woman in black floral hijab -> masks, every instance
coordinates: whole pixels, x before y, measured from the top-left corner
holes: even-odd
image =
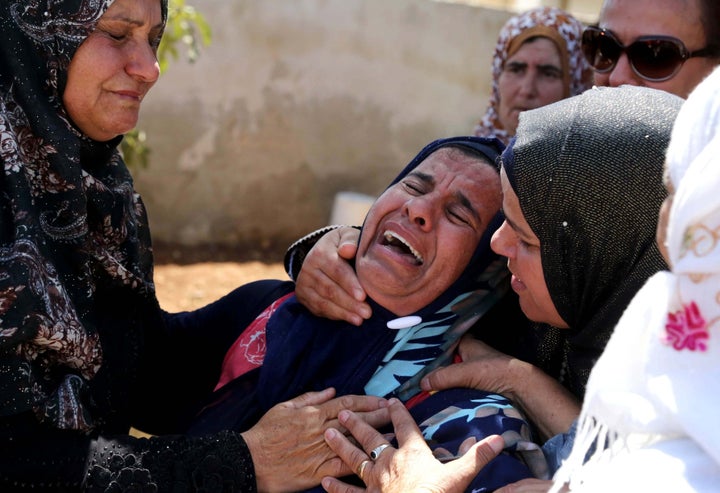
[[[218,375],[221,358],[243,313],[244,300],[237,294],[195,313],[168,315],[159,309],[152,280],[152,255],[146,212],[117,148],[123,134],[135,125],[142,99],[159,77],[156,53],[167,18],[167,0],[8,0],[0,3],[0,338],[0,490],[32,489],[120,491],[142,487],[154,491],[174,488],[215,490],[214,483],[239,491],[277,488],[278,477],[292,490],[318,483],[310,473],[302,474],[309,463],[332,474],[347,473],[326,449],[310,457],[310,448],[322,443],[321,430],[331,425],[339,410],[349,405],[368,410],[378,408],[378,398],[326,402],[332,395],[331,391],[293,400],[293,405],[269,412],[260,426],[245,433],[223,433],[203,440],[170,435],[140,440],[127,435],[131,424],[156,434],[180,431],[203,393],[210,390]],[[305,421],[294,418],[293,409],[311,405],[316,411]],[[261,441],[269,428],[280,432],[273,445]],[[285,442],[282,429],[300,444],[297,449]],[[279,284],[267,284],[267,291],[272,297]],[[288,485],[288,476],[299,481]]]

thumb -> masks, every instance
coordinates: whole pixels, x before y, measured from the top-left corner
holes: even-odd
[[[347,241],[341,241],[338,247],[338,255],[346,260],[350,260],[354,258],[356,254],[357,250],[357,245],[355,242]]]
[[[343,259],[350,260],[355,257],[357,250],[357,245],[359,238],[360,232],[358,229],[351,227],[343,227],[338,230],[339,239],[338,240],[338,253]]]
[[[477,443],[458,459],[447,464],[447,467],[451,467],[453,474],[464,482],[467,481],[467,484],[491,461],[502,451],[505,445],[504,440],[500,435],[492,435]]]
[[[425,391],[443,390],[451,388],[474,388],[473,383],[473,372],[466,368],[467,363],[457,363],[436,370],[431,372],[421,380],[420,387]]]

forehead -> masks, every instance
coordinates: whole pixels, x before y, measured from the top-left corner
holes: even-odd
[[[162,6],[160,0],[115,0],[104,14],[103,18],[108,20],[113,19],[130,20],[134,21],[149,20],[152,26],[162,21]]]
[[[500,187],[499,174],[494,167],[486,158],[470,156],[455,148],[443,148],[434,152],[414,169],[413,173],[420,173],[431,176],[436,185],[462,191],[474,202],[479,201],[479,195],[484,195],[491,191],[495,191],[500,194]]]
[[[560,53],[555,43],[547,37],[536,37],[529,40],[525,41],[515,53],[509,57],[506,63],[513,62],[523,62],[534,61],[540,64],[555,64],[559,65],[560,59]]]
[[[664,35],[671,36],[681,39],[686,45],[699,38],[704,38],[700,18],[700,11],[699,0],[605,0],[599,18],[599,25],[615,32],[626,43],[639,36],[648,35]]]

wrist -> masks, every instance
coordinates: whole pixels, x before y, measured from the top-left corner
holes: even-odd
[[[262,493],[270,491],[267,476],[262,467],[262,448],[260,445],[260,439],[252,429],[241,433],[240,434],[245,442],[250,453],[255,474],[257,492]]]
[[[508,364],[507,378],[506,382],[507,388],[504,395],[513,401],[522,405],[527,393],[528,386],[533,386],[533,379],[536,368],[531,364],[516,358],[512,358]]]

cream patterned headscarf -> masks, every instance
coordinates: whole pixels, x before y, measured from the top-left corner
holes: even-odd
[[[499,93],[498,82],[506,61],[517,51],[525,40],[535,36],[547,37],[557,45],[561,54],[565,92],[564,97],[580,94],[591,87],[593,74],[581,51],[581,39],[584,26],[580,21],[561,9],[549,7],[539,7],[517,15],[509,19],[500,31],[492,60],[492,92],[486,112],[474,129],[474,135],[482,137],[496,137],[507,144],[512,136],[503,128],[498,118]]]
[[[557,474],[554,490],[569,480],[571,491],[670,491],[674,492],[717,491],[720,486],[720,427],[717,423],[720,395],[720,70],[716,69],[690,96],[677,117],[667,155],[667,176],[675,193],[668,224],[667,243],[672,272],[661,272],[652,277],[637,295],[619,322],[605,351],[591,373],[580,419],[575,445],[570,457]]]

